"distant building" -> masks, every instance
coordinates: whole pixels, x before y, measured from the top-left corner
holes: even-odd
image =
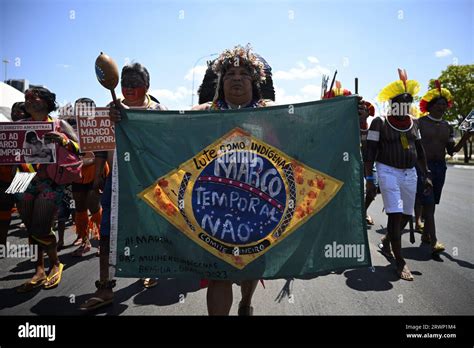
[[[13,87],[19,91],[23,93],[25,93],[26,90],[33,87],[46,87],[43,85],[36,85],[30,84],[28,80],[26,79],[8,79],[10,80],[6,80],[5,83]]]

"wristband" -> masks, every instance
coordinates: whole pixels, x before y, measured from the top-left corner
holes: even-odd
[[[373,176],[368,176],[364,179],[366,179],[366,181],[375,181],[375,177]]]

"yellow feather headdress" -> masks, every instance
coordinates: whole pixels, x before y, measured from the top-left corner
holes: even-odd
[[[448,104],[448,108],[452,106],[453,102],[453,97],[449,90],[445,88],[442,88],[439,80],[435,80],[435,88],[428,91],[422,98],[420,102],[420,109],[424,114],[428,114],[428,104],[434,99],[440,97],[445,98]]]
[[[394,98],[399,95],[406,93],[411,94],[409,95],[415,96],[419,92],[420,88],[419,83],[415,80],[408,80],[407,75],[405,70],[398,69],[400,79],[389,84],[382,89],[378,96],[379,101],[383,102],[388,101]]]
[[[428,102],[429,102],[435,98],[440,96],[445,98],[448,102],[453,100],[453,99],[452,95],[449,90],[445,88],[441,88],[441,94],[438,89],[433,89],[428,91],[422,98],[424,100]]]

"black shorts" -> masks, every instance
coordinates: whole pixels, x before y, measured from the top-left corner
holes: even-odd
[[[428,167],[432,174],[432,181],[433,187],[429,194],[427,195],[424,194],[424,178],[420,170],[417,168],[418,175],[417,198],[420,201],[421,205],[426,205],[439,204],[442,192],[443,187],[445,182],[447,166],[445,161],[427,161]]]

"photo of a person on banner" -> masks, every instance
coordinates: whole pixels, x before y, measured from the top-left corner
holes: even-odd
[[[52,143],[46,141],[43,143],[39,138],[35,131],[28,131],[25,136],[25,140],[22,148],[31,150],[30,155],[25,155],[25,161],[30,164],[43,163],[53,162],[53,152],[54,144],[52,148],[47,145]]]

